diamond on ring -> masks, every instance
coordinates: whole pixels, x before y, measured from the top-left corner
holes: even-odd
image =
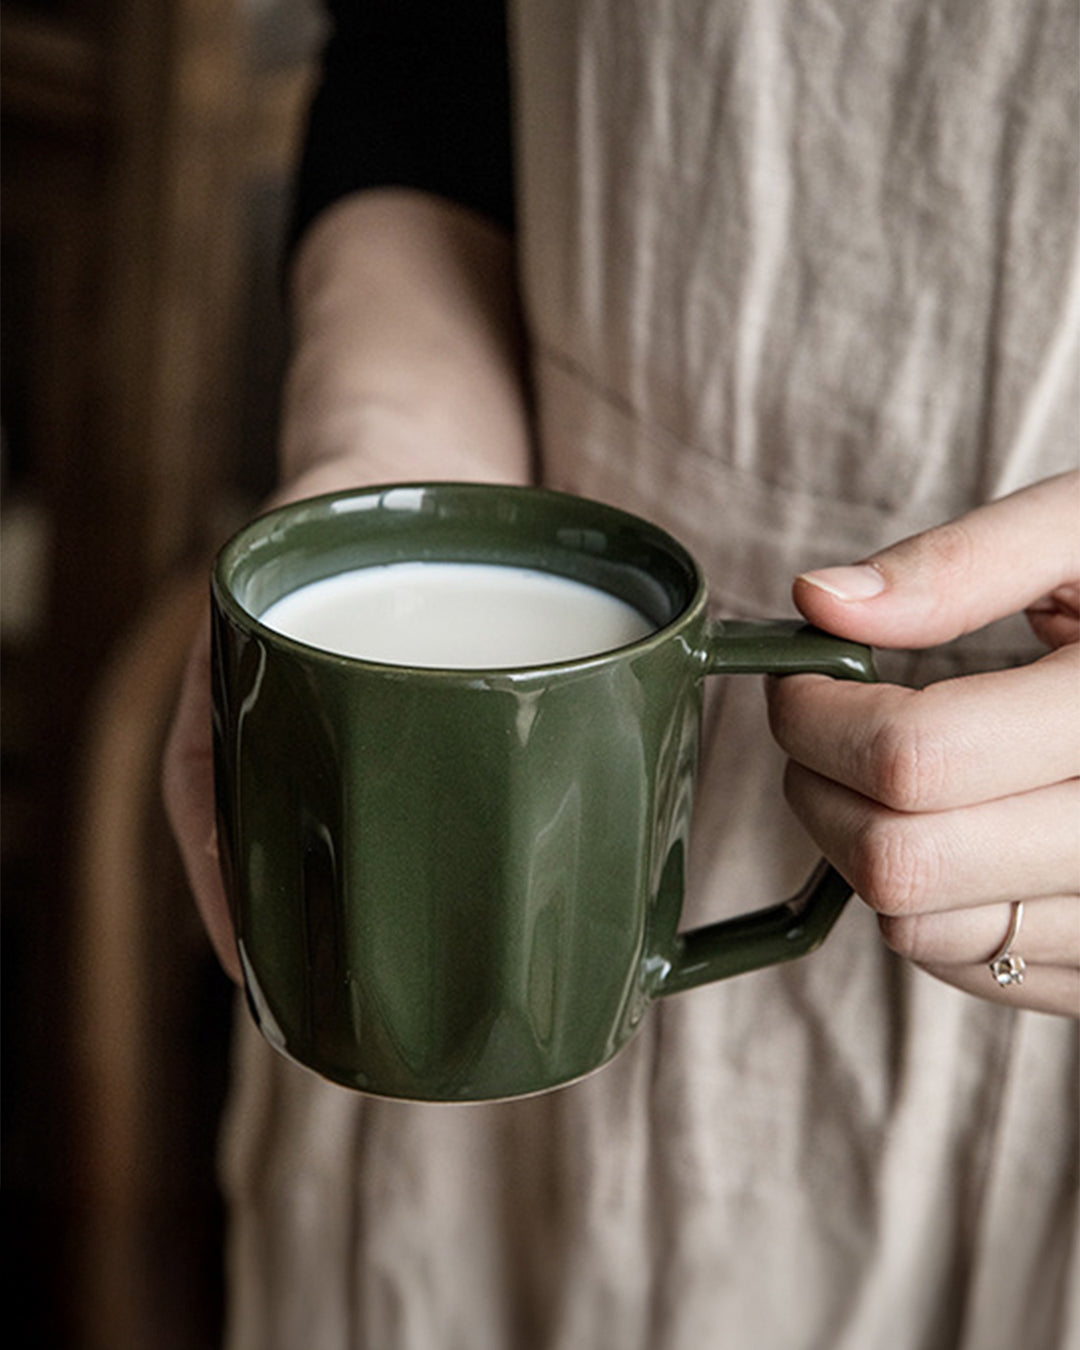
[[[1013,985],[1020,985],[1024,983],[1026,968],[1026,962],[1023,957],[1011,953],[994,959],[989,965],[990,971],[999,985],[1004,988]]]
[[[1019,932],[1023,916],[1024,905],[1022,901],[1016,901],[1013,905],[1008,933],[1002,946],[988,964],[989,971],[1000,987],[1004,988],[1023,984],[1027,966],[1023,957],[1012,953],[1011,949]]]

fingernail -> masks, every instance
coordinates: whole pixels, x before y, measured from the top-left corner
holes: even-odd
[[[844,601],[861,601],[873,598],[884,591],[886,584],[884,576],[871,564],[861,564],[850,566],[826,568],[802,574],[801,579]]]

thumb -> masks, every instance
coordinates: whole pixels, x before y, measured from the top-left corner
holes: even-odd
[[[839,636],[883,647],[926,647],[941,644],[1026,608],[1059,587],[1080,580],[1080,472],[1071,472],[1039,483],[991,503],[943,525],[911,537],[853,566],[831,567],[801,575],[793,586],[794,601],[807,620]]]

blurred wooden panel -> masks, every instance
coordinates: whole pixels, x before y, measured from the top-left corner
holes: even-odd
[[[3,666],[5,1115],[4,1221],[9,1227],[9,1321],[20,1344],[192,1344],[221,1268],[213,1210],[213,1161],[203,1114],[217,1099],[198,1087],[225,1071],[219,981],[184,890],[156,802],[155,761],[175,668],[158,665],[187,638],[152,624],[178,573],[202,565],[230,522],[252,468],[272,461],[273,414],[260,427],[261,444],[243,444],[251,370],[269,368],[252,340],[277,342],[277,315],[252,321],[252,278],[275,271],[279,222],[265,220],[286,192],[310,80],[311,16],[302,0],[24,0],[3,6],[0,81],[3,260],[3,513],[28,506],[42,527],[44,576],[29,579],[36,615],[0,632]],[[87,893],[86,778],[78,769],[102,747],[102,700],[120,668],[135,681],[113,707],[115,744],[139,745],[140,783],[153,801],[118,807],[123,757],[101,772],[101,848],[118,850],[137,832],[163,907],[148,916],[145,884],[118,891],[108,958],[75,925]],[[126,1012],[131,1040],[120,1043],[113,1020],[85,1014],[88,962],[111,974],[94,1007]],[[166,1323],[129,1339],[109,1313],[131,1319],[170,1308]],[[147,630],[162,651],[136,662],[129,644]],[[109,1140],[130,1159],[119,1171],[102,1163]],[[272,60],[261,49],[269,15],[276,25]],[[150,699],[153,728],[137,731]],[[166,977],[137,984],[155,966]],[[259,401],[273,402],[272,379]]]
[[[205,579],[197,572],[164,589],[113,654],[98,682],[89,710],[75,823],[77,861],[72,928],[75,936],[70,997],[72,1054],[71,1109],[80,1160],[76,1200],[81,1249],[73,1278],[73,1329],[83,1350],[152,1345],[159,1350],[217,1343],[221,1316],[221,1217],[212,1168],[218,1113],[224,1096],[231,985],[217,966],[184,885],[179,859],[166,825],[158,789],[161,753],[187,653],[204,612]]]

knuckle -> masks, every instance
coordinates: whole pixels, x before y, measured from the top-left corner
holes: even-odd
[[[962,517],[938,526],[922,536],[921,543],[935,578],[961,579],[969,574],[976,565],[978,550],[975,537],[967,521]]]
[[[966,596],[981,571],[980,556],[985,550],[966,519],[960,518],[935,528],[919,539],[922,580],[930,605],[930,613],[940,621],[950,638],[962,634],[970,625],[963,603],[956,598]]]
[[[947,755],[944,743],[933,728],[913,715],[893,716],[882,723],[872,738],[869,759],[869,790],[873,799],[896,811],[915,813],[930,809],[940,800],[947,776]]]
[[[917,912],[933,894],[939,878],[934,849],[929,846],[924,834],[903,817],[889,814],[877,816],[863,828],[856,841],[852,866],[852,881],[858,894],[875,910],[887,916],[902,917]]]

